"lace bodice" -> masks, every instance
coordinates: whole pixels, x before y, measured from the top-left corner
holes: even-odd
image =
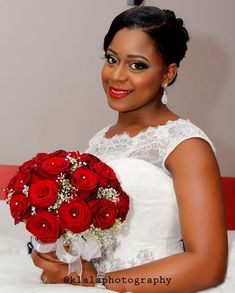
[[[150,127],[140,132],[135,136],[131,138],[127,132],[120,135],[116,135],[111,138],[106,138],[105,135],[110,126],[106,127],[100,131],[90,140],[88,149],[86,151],[95,155],[102,160],[107,162],[114,159],[121,158],[131,158],[142,159],[162,168],[167,172],[168,172],[165,168],[165,160],[174,149],[183,141],[190,138],[197,137],[204,139],[209,143],[214,151],[216,151],[212,143],[205,133],[199,128],[188,120],[179,119],[174,121],[168,121],[165,125],[161,125],[154,127]]]
[[[182,141],[194,137],[198,137],[207,141],[214,151],[214,146],[204,132],[188,120],[179,119],[157,127],[150,127],[133,137],[131,137],[126,133],[109,138],[104,137],[109,127],[103,129],[92,138],[86,151],[93,154],[111,166],[114,170],[118,177],[123,189],[130,195],[130,207],[124,228],[121,233],[117,235],[116,240],[103,255],[103,259],[95,260],[95,265],[97,270],[106,271],[113,271],[138,265],[183,251],[183,249],[177,203],[172,180],[170,173],[165,169],[165,160],[169,155]]]

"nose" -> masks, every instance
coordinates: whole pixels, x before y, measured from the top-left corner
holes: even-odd
[[[112,72],[111,77],[113,81],[118,82],[123,82],[127,80],[127,70],[124,64],[119,64],[115,66]]]

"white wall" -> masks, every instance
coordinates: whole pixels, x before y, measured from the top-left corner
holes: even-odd
[[[20,164],[38,152],[60,149],[75,150],[84,150],[90,137],[99,129],[115,120],[116,114],[107,107],[100,80],[100,70],[103,62],[102,41],[112,19],[120,12],[129,7],[126,0],[0,0],[0,133],[1,137],[0,164]],[[217,154],[222,174],[234,176],[235,158],[235,137],[233,129],[235,126],[233,88],[235,81],[235,0],[230,0],[145,0],[145,5],[152,5],[175,10],[177,14],[183,18],[191,36],[187,57],[180,67],[177,83],[168,91],[171,108],[184,117],[188,117],[206,131],[217,147]]]

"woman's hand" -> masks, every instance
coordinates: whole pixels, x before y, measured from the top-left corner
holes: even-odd
[[[75,273],[68,275],[68,264],[60,261],[56,256],[55,252],[45,253],[40,253],[34,250],[33,249],[32,255],[32,259],[35,265],[43,270],[41,276],[42,282],[51,284],[64,283],[74,285],[80,285],[88,287],[91,286],[95,286],[97,273],[92,263],[84,260],[82,260],[82,276],[81,278]]]
[[[68,264],[59,261],[55,254],[55,252],[45,253],[40,253],[34,250],[33,250],[31,255],[33,261],[35,265],[43,270],[42,275],[41,273],[41,278],[44,283],[48,283],[52,284],[59,283],[64,283],[64,280],[67,275],[68,269]]]

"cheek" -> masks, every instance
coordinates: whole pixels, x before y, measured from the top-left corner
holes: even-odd
[[[136,78],[134,84],[135,82],[135,87],[139,89],[140,90],[150,90],[150,89],[158,87],[159,81],[159,77],[155,76],[149,76],[151,77],[140,78]]]
[[[135,85],[137,89],[137,86],[139,90],[150,91],[155,90],[153,91],[158,91],[161,86],[164,74],[163,71],[156,69],[157,70],[152,70],[147,73],[147,72],[144,74],[139,76],[136,76],[135,81]]]
[[[109,78],[109,71],[105,65],[104,65],[101,71],[101,76],[103,85],[105,88],[105,85],[107,85]]]

